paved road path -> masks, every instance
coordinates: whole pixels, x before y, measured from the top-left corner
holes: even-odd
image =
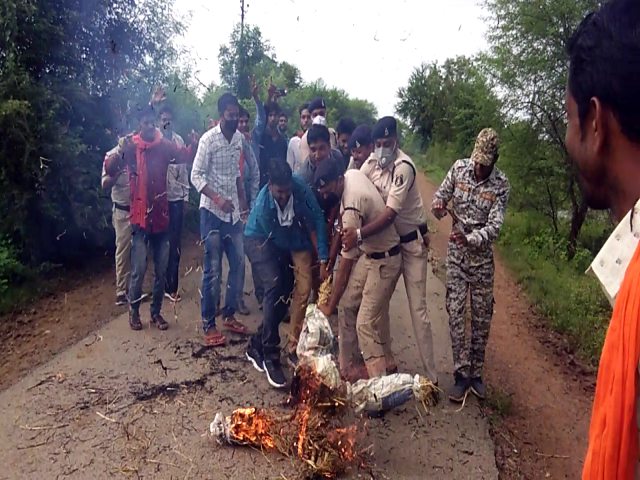
[[[262,375],[252,369],[244,358],[244,342],[239,339],[223,350],[202,350],[199,346],[199,273],[195,264],[194,269],[183,281],[184,298],[175,310],[165,304],[164,312],[172,327],[166,332],[146,328],[140,333],[129,330],[125,314],[71,347],[0,394],[0,404],[4,407],[0,422],[0,479],[33,478],[97,479],[110,478],[275,479],[296,478],[295,463],[276,454],[263,454],[250,449],[219,447],[204,436],[216,411],[230,412],[236,405],[280,406],[285,395],[271,389]],[[428,416],[420,415],[412,402],[389,414],[383,420],[370,420],[368,440],[374,445],[375,478],[404,479],[494,479],[498,477],[494,457],[494,446],[489,436],[487,423],[474,399],[459,413],[446,400]],[[391,313],[394,348],[402,371],[413,373],[421,370],[413,337],[404,286],[401,279],[392,300]],[[444,309],[444,286],[434,275],[430,274],[427,291],[435,339],[436,356],[443,388],[450,386],[452,369],[449,338]],[[250,325],[257,328],[259,316],[249,316]],[[143,324],[149,322],[146,304],[143,308]],[[257,312],[256,304],[249,300],[252,311]]]

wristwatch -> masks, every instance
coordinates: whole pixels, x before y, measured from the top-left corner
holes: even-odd
[[[360,246],[363,242],[362,234],[361,233],[361,229],[357,229],[356,231],[357,241],[358,246]]]

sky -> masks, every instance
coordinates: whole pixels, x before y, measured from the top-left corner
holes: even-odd
[[[343,89],[351,96],[371,101],[377,107],[379,116],[394,115],[398,88],[406,85],[413,69],[424,62],[441,61],[459,55],[472,55],[486,48],[484,13],[477,0],[337,0],[247,0],[245,22],[259,27],[264,38],[270,42],[278,60],[292,63],[300,69],[303,80],[309,82],[322,78],[327,85]],[[177,14],[191,13],[186,32],[180,43],[189,49],[194,60],[198,79],[207,84],[220,81],[217,56],[220,45],[228,42],[233,26],[240,21],[240,0],[175,0]]]

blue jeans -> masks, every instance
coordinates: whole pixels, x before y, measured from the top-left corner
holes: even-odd
[[[243,224],[239,220],[235,225],[229,222],[225,222],[208,210],[200,208],[200,222],[201,238],[204,244],[204,257],[201,306],[201,311],[204,333],[215,327],[215,319],[217,307],[221,293],[222,253],[226,253],[229,265],[229,276],[228,285],[225,297],[225,306],[223,310],[223,318],[234,315],[237,304],[238,292],[242,287],[240,283],[240,270],[244,268],[243,239]]]
[[[162,305],[165,287],[165,276],[167,269],[169,254],[169,236],[168,232],[155,233],[151,234],[145,232],[136,225],[132,225],[131,271],[131,276],[129,293],[130,307],[133,311],[138,312],[141,301],[142,290],[142,286],[147,267],[147,250],[150,246],[153,254],[154,270],[154,274],[153,297],[150,309],[152,317],[160,314]]]
[[[279,326],[287,312],[294,282],[290,253],[277,248],[271,241],[249,237],[245,237],[245,243],[247,255],[251,263],[253,274],[257,277],[264,289],[263,308],[263,318],[262,323],[257,332],[252,337],[250,341],[252,347],[262,354],[265,360],[280,360],[280,345]]]

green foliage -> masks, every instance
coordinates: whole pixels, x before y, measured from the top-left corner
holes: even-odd
[[[229,43],[220,47],[219,54],[220,73],[223,84],[243,99],[250,97],[250,87],[249,78],[256,73],[255,69],[271,51],[269,43],[263,39],[260,29],[256,26],[245,25],[243,30],[240,24],[236,24],[232,33]]]
[[[571,227],[567,232],[567,247],[569,256],[575,254],[579,233],[586,216],[587,208],[579,190],[577,179],[564,146],[566,124],[564,116],[564,97],[567,67],[566,46],[574,30],[587,13],[597,8],[602,2],[594,0],[485,0],[485,7],[490,11],[488,34],[490,50],[485,59],[488,69],[493,72],[501,89],[507,110],[512,119],[525,120],[537,137],[535,153],[527,161],[538,164],[527,170],[530,175],[526,178],[525,183],[533,181],[539,184],[528,193],[538,195],[533,201],[539,206],[546,201],[547,215],[555,225],[555,213],[560,209],[568,209],[571,217]],[[550,187],[562,189],[561,195],[547,193]],[[542,183],[535,176],[546,169],[545,179]]]
[[[0,239],[0,296],[5,295],[11,283],[23,280],[27,274],[27,269],[19,262],[18,253],[13,245],[6,239]]]
[[[84,2],[77,0],[26,0],[1,2],[0,7],[0,106],[0,129],[3,133],[0,145],[0,211],[6,214],[0,227],[0,235],[9,238],[28,260],[36,262],[69,257],[107,243],[110,236],[107,226],[108,204],[98,188],[103,153],[115,143],[116,133],[130,128],[130,115],[140,103],[146,103],[152,85],[166,76],[175,57],[171,39],[183,29],[173,16],[171,2],[151,0],[139,4],[126,0]]]
[[[429,65],[423,64],[412,73],[407,86],[399,89],[397,111],[415,133],[421,137],[423,144],[446,143],[454,145],[458,155],[462,156],[471,149],[478,131],[487,126],[499,129],[502,123],[500,112],[500,102],[490,87],[488,79],[480,69],[476,61],[465,57],[446,60],[441,66],[436,62]]]
[[[574,347],[584,359],[595,365],[597,362],[611,312],[610,307],[596,280],[584,274],[585,270],[592,258],[592,252],[582,246],[578,246],[576,255],[570,261],[566,254],[566,237],[554,233],[542,216],[534,213],[509,212],[499,243],[501,252],[520,283],[524,286],[530,298],[541,314],[550,319],[552,327],[567,335]],[[594,219],[592,229],[604,228],[598,225],[598,219]]]

